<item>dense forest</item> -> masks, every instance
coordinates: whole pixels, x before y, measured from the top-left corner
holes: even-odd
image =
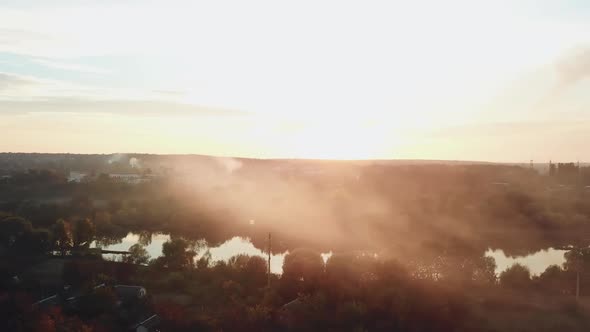
[[[587,330],[590,326],[590,303],[586,303],[590,287],[590,208],[587,169],[574,164],[549,164],[546,171],[527,166],[477,163],[257,160],[189,156],[117,155],[39,155],[1,154],[0,159],[0,230],[2,331],[104,331],[133,329],[157,316],[157,326],[148,329],[166,331],[518,331]],[[497,275],[495,261],[484,253],[489,249],[501,249],[509,255],[524,255],[548,248],[568,248],[563,266],[551,266],[540,275],[532,275],[526,266],[515,265]],[[281,274],[269,274],[266,258],[239,254],[225,261],[213,260],[207,249],[237,236],[247,238],[262,251],[269,251],[268,234],[273,238],[271,253],[285,253]],[[100,247],[120,242],[130,233],[139,235],[139,241],[114,260],[102,254]],[[169,234],[159,257],[150,257],[145,248],[156,234]],[[121,285],[145,288],[147,296],[127,298]],[[327,259],[320,253],[333,252]]]

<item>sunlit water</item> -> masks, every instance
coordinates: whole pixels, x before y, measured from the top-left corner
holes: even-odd
[[[519,263],[528,267],[533,275],[539,275],[548,267],[552,265],[561,265],[565,262],[564,253],[567,251],[550,248],[525,256],[508,257],[502,249],[491,250],[490,248],[484,255],[495,258],[496,264],[496,272],[498,275],[514,264]],[[268,257],[266,253],[254,246],[249,239],[241,237],[233,237],[233,238],[216,247],[205,247],[200,249],[196,259],[202,257],[208,250],[211,255],[212,261],[226,261],[233,256],[241,254],[246,254],[252,256]],[[170,235],[160,234],[152,234],[151,243],[145,247],[152,259],[162,256],[162,244],[170,239]],[[106,250],[127,251],[133,245],[139,242],[139,235],[130,232],[120,243],[102,247]],[[288,251],[283,253],[277,254],[271,256],[271,272],[281,275],[284,258]],[[321,254],[325,263],[333,253],[329,252]],[[111,258],[117,255],[105,255],[106,258]]]
[[[504,251],[499,249],[495,250],[488,249],[485,255],[494,258],[496,262],[496,272],[498,275],[514,264],[519,263],[529,268],[529,269],[533,275],[540,275],[548,267],[552,265],[557,265],[561,266],[565,261],[564,254],[567,251],[550,248],[545,250],[541,250],[535,253],[525,256],[510,257],[505,255]]]
[[[257,248],[251,243],[249,239],[241,237],[233,237],[233,238],[216,247],[206,247],[200,249],[196,258],[197,259],[203,256],[208,251],[211,255],[212,262],[219,261],[226,261],[235,255],[244,254],[252,256],[259,256],[264,258],[268,258],[268,254]],[[162,244],[170,239],[170,235],[160,234],[154,234],[151,239],[151,243],[145,247],[152,259],[162,256]],[[139,235],[130,233],[123,239],[121,243],[102,247],[103,250],[126,251],[133,245],[139,242]],[[284,258],[288,251],[283,253],[271,255],[271,273],[281,274]],[[321,254],[325,262],[333,254],[330,252]],[[107,258],[111,258],[117,255],[103,255]],[[92,246],[96,245],[94,242]]]

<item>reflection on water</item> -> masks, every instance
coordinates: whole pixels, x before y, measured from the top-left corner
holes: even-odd
[[[503,250],[494,250],[488,249],[485,254],[486,256],[493,257],[497,263],[496,272],[498,275],[514,264],[519,263],[528,267],[533,275],[540,275],[548,267],[552,265],[561,265],[565,262],[564,253],[567,251],[550,248],[545,250],[541,250],[533,254],[525,256],[510,257],[506,256]]]
[[[246,254],[252,256],[268,257],[266,253],[254,246],[249,239],[241,237],[235,237],[216,247],[205,247],[200,249],[196,259],[198,259],[208,251],[211,255],[212,261],[226,261],[233,256],[241,254]],[[162,244],[170,239],[170,235],[160,234],[152,234],[151,241],[145,248],[148,252],[152,259],[162,256]],[[138,242],[140,238],[138,234],[130,233],[120,241],[122,242],[101,246],[106,250],[127,251],[130,247]],[[271,255],[271,273],[281,274],[284,258],[287,252]],[[332,254],[332,252],[321,254],[325,262]],[[116,256],[107,254],[103,257],[110,259]],[[90,246],[95,247],[97,243],[94,243]]]
[[[564,253],[567,251],[550,248],[525,256],[508,257],[501,249],[492,250],[488,249],[484,255],[495,258],[496,264],[496,273],[499,274],[514,264],[519,263],[528,267],[533,275],[538,275],[545,271],[548,266],[555,265],[561,265],[565,262]],[[230,258],[236,255],[243,254],[268,258],[267,254],[253,245],[248,238],[238,237],[234,237],[216,247],[204,247],[200,249],[196,259],[201,258],[208,250],[211,255],[212,261],[226,261]],[[151,241],[145,248],[148,252],[152,259],[162,256],[162,247],[163,243],[169,240],[171,236],[164,234],[152,234]],[[126,251],[133,245],[139,242],[140,238],[139,234],[130,233],[118,243],[103,245],[102,248],[107,250]],[[277,254],[271,256],[271,272],[281,275],[284,258],[288,251],[283,253]],[[321,255],[325,263],[333,252],[321,253]],[[107,258],[112,258],[117,255],[103,255]],[[93,243],[91,247],[95,247],[97,243]]]
[[[260,256],[266,258],[269,256],[259,249],[256,248],[248,239],[240,237],[234,237],[217,247],[209,248],[210,253],[213,261],[225,261],[234,256],[240,254],[246,254],[252,256]],[[289,252],[284,252],[286,253],[276,254],[271,256],[271,272],[279,274],[282,273],[282,267],[285,255]],[[206,249],[198,253],[203,255]]]
[[[148,252],[151,258],[156,258],[162,255],[162,244],[170,239],[170,235],[160,234],[153,234],[151,237],[151,242],[145,248]],[[133,245],[139,242],[139,234],[129,233],[118,243],[114,244],[102,245],[102,249],[108,250],[121,251],[127,251]],[[104,255],[105,258],[112,258],[117,255]],[[97,245],[96,241],[91,244],[91,247],[96,247]]]
[[[528,267],[533,275],[538,275],[545,271],[546,268],[552,265],[561,265],[565,262],[564,253],[567,251],[550,248],[525,256],[508,257],[501,248],[495,250],[489,249],[486,251],[485,256],[493,257],[497,263],[496,272],[498,275],[514,264],[519,263]],[[226,261],[230,258],[236,255],[243,254],[268,258],[267,254],[253,245],[248,238],[240,237],[234,237],[215,248],[206,246],[200,249],[196,259],[201,258],[208,250],[211,255],[212,261]],[[162,256],[162,247],[163,243],[169,240],[171,236],[164,234],[152,234],[150,243],[145,247],[152,259]],[[133,245],[139,242],[140,238],[139,234],[130,233],[118,242],[119,243],[103,245],[102,248],[107,250],[126,251]],[[283,253],[277,254],[271,256],[271,272],[281,275],[284,258],[288,251]],[[325,263],[332,254],[331,250],[330,252],[321,254]],[[118,255],[104,255],[105,258],[110,259]],[[93,242],[92,247],[96,247],[96,242]]]

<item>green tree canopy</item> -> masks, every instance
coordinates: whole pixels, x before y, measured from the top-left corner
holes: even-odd
[[[564,254],[566,261],[564,264],[564,269],[568,271],[590,271],[590,247],[584,248],[576,248],[569,251]]]
[[[193,265],[193,260],[197,253],[194,247],[195,246],[185,239],[181,238],[172,238],[164,243],[162,247],[162,251],[163,255],[161,259],[163,263],[166,267],[177,269],[185,268]]]
[[[138,243],[131,246],[129,249],[130,254],[128,255],[124,258],[125,262],[144,265],[148,263],[150,258],[150,256],[148,252],[142,245]]]

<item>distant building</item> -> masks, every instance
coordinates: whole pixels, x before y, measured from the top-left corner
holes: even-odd
[[[148,182],[150,182],[160,177],[158,175],[150,174],[122,174],[112,173],[108,175],[110,179],[116,182],[120,182],[130,184],[138,184]]]
[[[109,173],[109,178],[117,182],[121,182],[129,184],[138,184],[146,181],[145,180],[141,175],[137,174],[121,174],[111,173],[110,175]]]
[[[88,174],[84,172],[70,171],[70,172],[67,179],[69,183],[70,182],[78,183],[86,181],[87,180]]]
[[[510,184],[506,182],[494,182],[491,184],[495,186],[506,187],[510,185]]]

